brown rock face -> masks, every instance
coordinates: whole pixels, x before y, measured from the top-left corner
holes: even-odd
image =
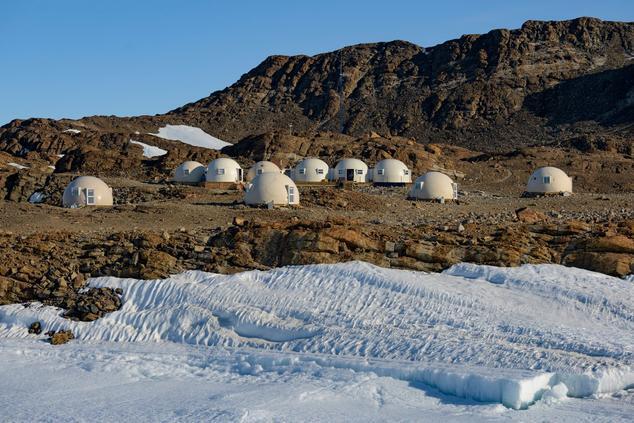
[[[572,266],[584,268],[604,273],[621,277],[634,273],[634,239],[624,235],[619,234],[589,239],[581,242],[575,246],[575,250],[566,255],[564,259],[564,264]]]
[[[630,60],[634,55],[634,24],[602,21],[590,18],[580,18],[569,21],[555,22],[528,21],[518,30],[495,30],[483,35],[469,35],[428,48],[401,41],[351,46],[338,51],[312,56],[271,56],[229,88],[213,93],[208,97],[170,112],[169,116],[185,120],[210,131],[222,138],[235,141],[264,131],[291,129],[299,134],[310,134],[326,130],[358,135],[374,132],[415,138],[419,141],[451,143],[483,151],[551,142],[558,135],[547,128],[591,121],[602,124],[633,123],[632,83],[634,68]],[[343,72],[343,85],[339,83],[340,68]],[[344,108],[339,109],[342,95]]]

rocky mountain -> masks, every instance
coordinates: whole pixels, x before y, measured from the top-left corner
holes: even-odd
[[[528,21],[517,30],[497,29],[482,35],[468,35],[428,48],[403,41],[358,45],[315,56],[271,56],[231,86],[210,96],[172,111],[167,115],[204,129],[224,139],[237,141],[247,136],[273,130],[290,130],[299,135],[309,136],[319,131],[328,131],[359,135],[374,131],[384,136],[397,135],[423,142],[447,143],[479,150],[509,150],[517,146],[546,144],[580,134],[620,131],[634,123],[634,23],[606,22],[591,18],[557,22]]]
[[[404,41],[357,45],[314,56],[271,56],[239,79],[234,85],[162,115],[130,117],[96,116],[73,120],[32,119],[12,121],[0,128],[0,150],[32,166],[55,166],[55,172],[86,172],[94,174],[140,178],[167,176],[178,163],[188,158],[204,162],[216,157],[219,152],[150,136],[165,124],[194,126],[236,145],[227,147],[221,152],[245,161],[276,158],[285,165],[306,154],[323,156],[328,161],[344,155],[357,155],[371,162],[386,157],[397,157],[419,171],[430,167],[429,152],[423,144],[441,144],[493,154],[509,153],[527,146],[545,145],[558,150],[571,148],[577,151],[608,151],[631,159],[634,140],[634,23],[606,22],[591,17],[559,22],[528,21],[518,30],[497,29],[482,35],[467,35],[427,49]],[[139,145],[128,142],[132,139],[168,150],[168,155],[147,161]],[[16,169],[0,165],[0,187]]]

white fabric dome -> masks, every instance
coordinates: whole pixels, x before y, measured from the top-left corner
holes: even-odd
[[[306,158],[298,163],[293,169],[292,174],[293,181],[302,182],[317,183],[322,181],[328,177],[329,167],[324,161],[317,158]]]
[[[242,182],[243,178],[243,171],[239,164],[235,160],[228,158],[217,158],[208,164],[206,176],[206,181],[211,182],[230,182],[228,183]]]
[[[252,182],[245,192],[244,198],[244,202],[249,205],[265,205],[271,203],[275,205],[299,205],[299,192],[294,182],[286,175],[279,173],[262,173],[254,178]]]
[[[457,199],[457,186],[450,177],[440,172],[430,171],[417,178],[412,187],[409,193],[409,198],[428,200],[438,200],[442,199],[447,200]]]
[[[247,173],[246,180],[251,181],[259,174],[272,172],[277,173],[281,173],[280,169],[275,163],[268,161],[259,161],[252,166]]]
[[[403,162],[395,159],[385,159],[378,162],[373,170],[373,182],[376,184],[402,184],[411,183],[411,172]]]
[[[113,200],[112,189],[100,179],[92,176],[81,176],[73,180],[65,189],[63,195],[63,207],[98,206],[113,206]]]
[[[205,166],[198,162],[194,161],[185,161],[179,166],[175,169],[173,181],[177,182],[188,183],[195,183],[203,181],[205,178]]]
[[[342,179],[347,181],[362,182],[367,182],[371,179],[369,174],[368,167],[364,162],[358,159],[350,158],[345,158],[338,162],[334,169],[331,172],[331,180],[340,180]]]
[[[541,167],[534,171],[527,184],[526,192],[533,193],[572,193],[572,179],[563,170],[553,167]]]

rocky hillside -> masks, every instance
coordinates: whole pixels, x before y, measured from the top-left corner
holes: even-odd
[[[398,135],[424,142],[448,143],[478,150],[509,150],[518,146],[549,143],[580,134],[625,131],[634,121],[634,23],[603,22],[592,18],[580,18],[571,21],[551,22],[528,21],[518,30],[497,29],[483,35],[469,35],[428,48],[402,41],[358,45],[315,56],[271,56],[228,88],[170,112],[168,116],[183,120],[227,140],[237,141],[247,136],[271,130],[290,130],[302,136],[325,130],[360,135],[373,131],[383,135]]]

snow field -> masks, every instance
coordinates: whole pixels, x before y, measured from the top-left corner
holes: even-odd
[[[167,125],[159,129],[158,133],[154,134],[150,134],[164,139],[178,141],[194,146],[217,150],[219,150],[231,144],[209,135],[199,128],[185,125]]]
[[[501,268],[460,264],[441,274],[384,269],[360,261],[343,264],[298,266],[230,275],[219,275],[193,271],[155,281],[109,278],[91,279],[90,285],[123,288],[123,308],[93,323],[71,322],[59,316],[60,311],[50,307],[13,305],[0,307],[0,338],[28,338],[26,327],[37,319],[48,329],[70,328],[81,341],[98,342],[172,343],[215,347],[238,351],[229,367],[240,374],[299,372],[317,368],[362,372],[437,388],[440,392],[471,400],[500,403],[515,409],[525,408],[542,399],[552,402],[567,396],[581,397],[614,392],[634,385],[634,302],[632,282],[591,272],[552,265]]]

